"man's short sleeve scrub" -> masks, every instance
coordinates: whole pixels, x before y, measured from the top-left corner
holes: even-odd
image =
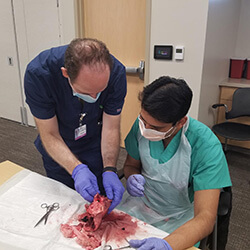
[[[215,135],[208,127],[196,120],[189,117],[189,127],[185,134],[190,144],[192,150],[191,157],[191,163],[189,181],[189,191],[190,199],[193,200],[194,191],[209,189],[213,189],[232,186],[225,156],[223,152],[221,144]],[[164,149],[162,141],[149,143],[150,147],[150,152],[152,157],[159,160],[159,162],[168,161],[173,156],[177,149],[179,144],[181,130],[179,131],[165,150]],[[137,160],[140,160],[138,145],[138,133],[140,133],[138,126],[138,118],[134,124],[125,141],[126,150],[130,156]]]
[[[195,120],[190,118],[190,129],[187,130],[186,135],[190,144],[192,148],[191,165],[190,174],[190,178],[189,182],[193,187],[191,188],[195,191],[209,189],[215,189],[220,188],[227,187],[232,185],[231,181],[227,162],[220,142],[213,132],[205,125]]]
[[[113,64],[107,88],[103,91],[97,101],[92,104],[85,102],[83,103],[79,101],[77,97],[73,96],[72,89],[69,84],[67,79],[62,74],[61,69],[64,65],[64,55],[68,45],[50,49],[42,52],[35,58],[31,61],[27,67],[25,75],[24,84],[26,97],[26,101],[29,106],[32,113],[36,118],[43,119],[49,119],[56,115],[58,120],[60,133],[69,145],[74,141],[74,131],[79,125],[79,116],[82,112],[87,114],[83,121],[87,124],[88,130],[87,135],[83,138],[92,138],[100,135],[100,123],[103,111],[111,115],[119,115],[122,109],[126,92],[126,75],[125,68],[116,58],[112,56]]]

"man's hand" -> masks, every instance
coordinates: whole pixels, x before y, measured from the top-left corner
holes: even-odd
[[[142,240],[130,240],[129,242],[130,246],[137,249],[138,250],[172,250],[171,246],[170,246],[166,240],[154,237],[150,237]]]
[[[90,202],[92,202],[94,197],[97,193],[100,193],[99,188],[97,183],[97,179],[95,175],[90,171],[87,165],[83,164],[78,164],[74,169],[72,173],[72,177],[74,180],[75,184],[75,188],[78,193],[86,200]]]
[[[103,178],[103,185],[108,199],[112,200],[111,206],[109,208],[108,213],[109,213],[121,202],[125,189],[123,186],[123,185],[119,179],[117,173],[107,171],[102,174]]]
[[[131,196],[140,197],[144,196],[144,187],[145,181],[144,177],[140,174],[132,174],[134,175],[130,175],[128,179],[126,184],[127,186],[127,190],[128,192]]]

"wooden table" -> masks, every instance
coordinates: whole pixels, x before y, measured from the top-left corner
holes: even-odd
[[[1,185],[6,181],[17,173],[24,169],[24,168],[16,164],[11,162],[12,161],[5,161],[1,163],[0,164],[0,185]]]
[[[24,170],[24,168],[10,161],[5,161],[1,163],[0,164],[0,185],[1,185],[14,175],[22,170]],[[199,248],[193,247],[192,247],[188,249],[191,250],[196,250]]]

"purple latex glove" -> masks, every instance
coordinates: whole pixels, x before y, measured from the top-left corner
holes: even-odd
[[[132,176],[131,174],[127,180],[126,184],[128,193],[132,196],[139,197],[145,196],[144,195],[144,187],[145,181],[144,177],[140,174],[133,174]]]
[[[97,179],[95,175],[90,171],[87,165],[83,164],[80,164],[76,166],[72,173],[72,177],[74,180],[75,188],[78,193],[86,200],[90,202],[92,202],[94,197],[97,193],[100,193],[99,188],[97,183]]]
[[[116,173],[107,171],[102,174],[103,180],[103,185],[108,199],[112,200],[112,202],[109,208],[108,213],[109,213],[121,202],[125,189],[123,186],[123,185],[119,179],[117,174]]]
[[[154,237],[150,237],[142,240],[130,240],[129,242],[130,246],[137,249],[138,250],[172,250],[172,248],[166,240]]]

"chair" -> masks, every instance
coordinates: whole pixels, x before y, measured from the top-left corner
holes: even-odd
[[[224,250],[226,247],[228,232],[229,223],[232,207],[232,192],[231,187],[226,187],[221,190],[218,207],[216,221],[215,223],[213,232],[209,235],[203,239],[201,240],[199,248],[203,250],[207,250],[209,246],[209,250]]]
[[[229,112],[226,104],[216,104],[212,105],[212,108],[216,109],[218,107],[224,106],[225,108],[225,122],[220,123],[216,124],[212,127],[212,131],[216,134],[221,136],[225,138],[224,150],[226,153],[227,149],[227,143],[228,139],[243,141],[250,141],[250,125],[243,124],[238,122],[233,122],[227,121],[234,118],[236,118],[246,116],[250,116],[250,88],[239,88],[234,92],[232,102],[232,108]]]

